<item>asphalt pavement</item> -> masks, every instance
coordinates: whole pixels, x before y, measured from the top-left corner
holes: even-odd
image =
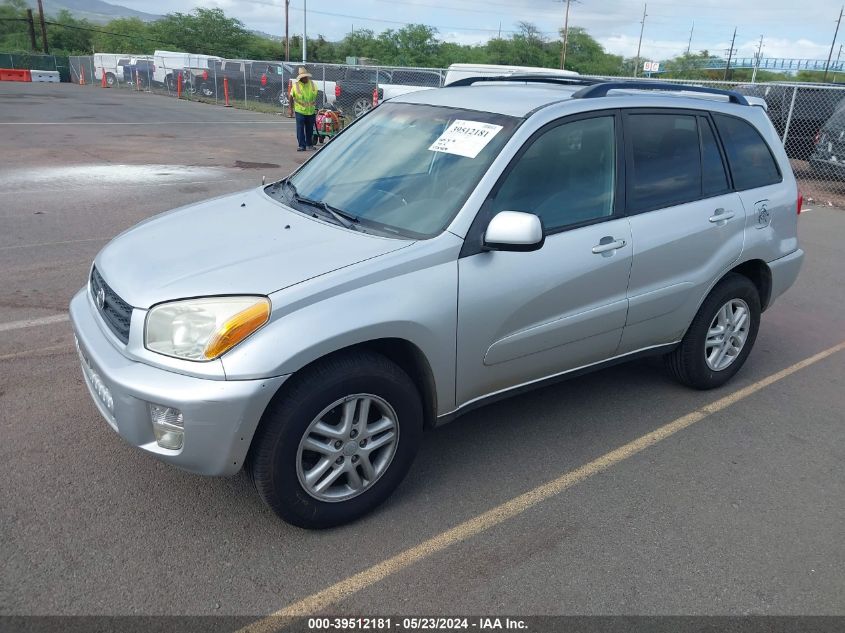
[[[91,260],[109,238],[161,211],[282,177],[300,162],[290,119],[144,94],[70,85],[0,83],[0,598],[0,615],[192,614],[263,616],[304,600],[327,614],[544,614],[845,615],[845,351],[836,351],[805,366],[798,363],[845,341],[844,210],[813,207],[800,217],[800,239],[808,257],[797,284],[765,313],[755,349],[734,382],[712,392],[695,392],[672,383],[655,359],[630,363],[484,407],[428,434],[407,481],[381,509],[350,526],[314,533],[285,525],[263,506],[245,476],[204,479],[162,464],[123,443],[98,414],[83,385],[66,314],[68,300],[85,282]],[[571,471],[587,473],[574,483],[476,531],[448,531]],[[586,468],[612,452],[727,396],[729,404],[603,468]],[[431,539],[442,545],[400,564],[378,565]],[[327,600],[308,602],[309,597],[345,581]],[[792,372],[771,384],[762,381],[788,367]]]

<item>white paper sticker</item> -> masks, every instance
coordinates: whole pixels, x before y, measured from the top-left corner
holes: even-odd
[[[432,151],[454,154],[474,159],[503,127],[498,125],[480,122],[464,120],[455,120],[428,149]]]

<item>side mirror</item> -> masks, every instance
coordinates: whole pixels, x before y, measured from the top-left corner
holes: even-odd
[[[491,250],[527,252],[540,249],[544,242],[544,231],[541,220],[536,214],[514,211],[501,211],[492,218],[483,237],[484,248]]]

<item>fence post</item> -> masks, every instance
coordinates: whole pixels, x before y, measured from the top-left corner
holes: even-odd
[[[218,84],[217,75],[216,68],[217,70],[217,65],[215,62],[211,62],[213,65],[214,80],[215,96],[215,104],[218,104]]]
[[[248,109],[247,94],[247,73],[246,75],[247,62],[243,61],[242,64],[244,80],[244,107]]]
[[[786,122],[782,142],[785,149],[794,108],[798,87],[796,85],[793,89],[793,94],[791,100]]]

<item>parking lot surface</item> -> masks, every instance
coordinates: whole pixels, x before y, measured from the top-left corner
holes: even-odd
[[[0,84],[0,479],[0,614],[188,614],[261,616],[300,603],[330,614],[845,614],[845,467],[845,350],[833,348],[845,340],[845,286],[842,282],[845,210],[813,207],[800,217],[799,235],[807,255],[798,283],[765,314],[755,349],[735,380],[714,392],[694,392],[672,383],[656,360],[629,363],[487,406],[429,433],[407,480],[381,509],[350,526],[313,533],[284,524],[262,505],[244,474],[224,479],[203,478],[179,471],[125,445],[98,414],[83,385],[66,313],[69,298],[85,283],[91,260],[108,239],[155,213],[283,176],[298,164],[290,119],[146,95],[51,84]],[[478,531],[446,532],[574,470],[586,475]],[[577,470],[694,412],[695,422],[601,468]],[[336,585],[432,538],[444,545],[358,581]],[[791,373],[770,384],[762,381],[788,367]],[[705,407],[725,397],[729,403],[714,411]],[[807,366],[795,364],[829,349]],[[327,599],[308,599],[332,586]]]

